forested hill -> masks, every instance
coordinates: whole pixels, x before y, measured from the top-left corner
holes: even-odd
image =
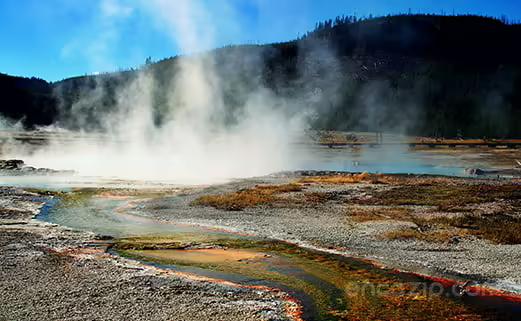
[[[315,111],[310,121],[315,128],[347,130],[384,130],[399,131],[417,135],[483,137],[521,137],[521,26],[497,19],[474,16],[399,15],[358,20],[354,17],[342,17],[317,24],[316,29],[297,40],[279,44],[234,46],[217,49],[208,53],[221,82],[225,103],[231,114],[243,105],[250,93],[261,87],[269,88],[280,97],[285,97]],[[4,116],[22,120],[27,127],[60,121],[72,127],[95,128],[99,125],[99,114],[111,109],[118,101],[118,93],[142,72],[154,78],[153,100],[157,122],[160,123],[171,104],[169,97],[181,57],[174,57],[146,65],[137,70],[73,78],[50,84],[38,79],[21,79],[0,74],[1,111]]]
[[[0,73],[0,109],[1,115],[8,119],[15,121],[22,120],[25,125],[29,126],[52,123],[57,118],[57,101],[53,93],[52,85],[42,79],[15,77]]]

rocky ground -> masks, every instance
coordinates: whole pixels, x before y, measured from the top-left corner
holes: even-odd
[[[521,293],[521,239],[515,229],[521,224],[521,181],[393,175],[354,175],[332,172],[295,172],[235,181],[225,184],[163,191],[139,200],[140,190],[112,189],[99,190],[106,197],[131,194],[138,197],[129,203],[132,213],[166,221],[223,228],[296,243],[301,245],[351,256],[367,258],[388,266],[431,275],[447,276]],[[104,243],[92,241],[98,237],[92,233],[78,232],[33,220],[50,195],[2,186],[0,195],[0,320],[278,320],[287,318],[288,312],[298,308],[283,293],[243,287],[162,270],[108,254]],[[481,231],[482,222],[493,225],[496,229]],[[478,217],[481,221],[471,221],[469,216]]]
[[[41,196],[14,188],[0,188],[0,320],[198,320],[286,320],[289,310],[296,308],[294,304],[286,302],[285,294],[261,289],[244,288],[231,284],[223,284],[210,280],[200,279],[157,269],[105,253],[106,247],[103,243],[93,242],[94,234],[71,231],[61,227],[36,221],[31,218],[38,212],[44,201]]]
[[[217,196],[218,205],[225,201],[227,195],[253,196],[249,194],[258,185],[277,185],[291,183],[302,179],[302,173],[291,174],[245,180],[199,189],[189,189],[175,196],[151,200],[145,203],[142,214],[163,220],[208,226],[215,226],[293,242],[304,245],[370,259],[389,266],[432,275],[452,276],[511,291],[521,292],[521,246],[517,240],[499,244],[474,233],[472,227],[464,228],[443,227],[439,229],[432,229],[410,219],[411,216],[422,220],[439,217],[445,218],[472,215],[489,219],[507,213],[519,223],[520,181],[437,178],[410,178],[410,183],[386,184],[374,184],[370,182],[343,184],[305,183],[302,190],[279,194],[274,202],[262,202],[253,206],[234,207],[227,203],[221,208],[209,205],[193,204],[207,196]],[[443,201],[446,194],[457,201],[461,197],[441,188],[454,185],[454,189],[463,191],[461,204],[457,207],[422,205],[421,200],[429,198],[428,193],[416,195],[416,205],[396,206],[380,205],[374,200],[379,194],[385,200],[386,193],[405,184],[408,188],[405,193],[414,192],[415,186],[429,186],[430,182],[443,190],[432,201]],[[495,187],[507,189],[509,194],[494,196]],[[484,201],[475,198],[475,194],[491,198]],[[406,237],[393,237],[404,232]],[[500,243],[505,237],[499,232]],[[402,215],[402,210],[408,215],[405,219]],[[370,215],[380,215],[376,219]],[[465,186],[471,186],[468,192]],[[480,186],[485,186],[484,192]]]
[[[23,160],[11,159],[7,160],[0,160],[0,173],[3,175],[10,175],[14,176],[25,175],[73,175],[75,171],[59,170],[55,170],[47,168],[38,168],[31,166],[26,165]]]

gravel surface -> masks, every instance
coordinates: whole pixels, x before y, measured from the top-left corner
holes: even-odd
[[[258,184],[283,183],[294,181],[298,174],[288,174],[238,181],[221,185],[183,191],[178,195],[158,200],[149,201],[142,213],[162,220],[224,228],[297,243],[302,245],[341,253],[347,255],[371,259],[388,266],[414,272],[437,276],[448,276],[464,280],[473,280],[484,285],[515,292],[521,292],[521,245],[495,245],[488,241],[472,237],[466,237],[453,243],[430,243],[412,240],[385,240],[380,237],[383,233],[409,226],[413,223],[397,221],[378,221],[359,223],[350,220],[346,213],[347,203],[331,201],[318,206],[302,207],[259,206],[238,211],[226,211],[203,206],[191,206],[192,202],[202,195],[226,193],[254,186]],[[319,191],[337,193],[345,200],[351,197],[365,197],[367,185],[361,184],[345,184],[343,185],[314,185],[307,188],[308,192]],[[496,181],[461,179],[469,184],[496,184]],[[373,186],[375,190],[386,186]]]
[[[43,204],[44,199],[38,195],[13,188],[0,188],[0,312],[0,320],[278,320],[286,318],[285,308],[296,306],[287,303],[284,293],[242,287],[189,277],[170,271],[163,271],[133,261],[107,254],[105,244],[92,242],[94,234],[77,232],[31,219]],[[372,259],[388,266],[431,275],[451,276],[465,280],[472,280],[498,288],[521,293],[521,245],[497,245],[475,237],[463,237],[458,242],[436,243],[410,240],[404,241],[389,241],[379,237],[383,233],[411,226],[411,222],[397,221],[375,221],[358,223],[346,216],[350,198],[370,197],[367,184],[324,185],[320,184],[306,186],[306,192],[324,192],[334,196],[328,202],[311,206],[259,206],[238,211],[226,211],[203,206],[191,206],[192,201],[203,195],[226,193],[252,187],[258,184],[278,184],[291,182],[300,177],[296,172],[252,179],[240,180],[226,184],[184,189],[169,196],[134,203],[142,215],[168,221],[224,228],[287,241],[346,255]],[[502,204],[483,204],[479,210],[495,212]],[[496,181],[481,181],[466,179],[467,184],[496,184]],[[386,190],[386,185],[372,185],[373,190]]]
[[[199,320],[286,320],[286,309],[296,307],[288,302],[284,293],[258,289],[244,288],[236,285],[219,283],[214,280],[199,279],[169,271],[165,271],[105,253],[106,245],[91,241],[95,234],[71,231],[61,227],[32,220],[28,213],[36,214],[41,204],[34,194],[11,188],[0,188],[0,213],[8,213],[0,215],[0,320]],[[17,211],[8,211],[15,206]]]

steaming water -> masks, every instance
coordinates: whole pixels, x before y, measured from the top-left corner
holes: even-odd
[[[302,156],[299,162],[300,169],[311,170],[323,170],[357,172],[383,173],[418,174],[453,176],[467,176],[465,170],[470,164],[463,163],[459,157],[450,155],[430,155],[421,151],[413,151],[391,148],[367,148],[363,150],[354,150],[347,148],[339,148],[337,149],[317,146],[317,147],[308,146],[305,150],[301,150]]]
[[[163,179],[157,177],[138,179],[132,179],[128,177],[113,176],[109,170],[103,170],[97,175],[83,176],[81,171],[75,176],[0,176],[0,184],[6,186],[33,187],[49,189],[60,189],[76,187],[148,188],[171,186],[210,184],[223,183],[232,179],[268,175],[279,171],[312,170],[382,173],[420,174],[452,176],[469,176],[464,169],[469,167],[486,168],[494,168],[494,164],[488,164],[479,152],[471,153],[466,153],[464,160],[460,154],[438,152],[434,153],[426,151],[379,147],[375,148],[365,148],[360,150],[348,148],[331,148],[309,144],[291,144],[292,161],[284,166],[274,167],[268,166],[264,169],[257,168],[248,175],[248,169],[239,176],[226,171],[220,175],[220,165],[213,163],[212,175],[208,177],[207,172],[201,173],[199,177],[191,177],[197,173],[174,178],[176,173],[170,173],[170,167],[166,165],[160,166],[153,164],[149,164],[160,172],[164,171]],[[63,162],[60,169],[71,169],[75,170],[74,165]],[[90,170],[93,175],[96,171],[97,165]],[[27,165],[36,165],[29,160]],[[206,160],[211,164],[213,160]],[[82,166],[88,166],[87,162]],[[135,171],[141,170],[137,167]]]
[[[387,153],[380,151],[372,151],[364,153],[354,152],[347,149],[330,149],[326,147],[314,149],[312,154],[303,153],[302,158],[295,162],[294,166],[279,169],[282,171],[305,170],[383,173],[425,174],[430,175],[459,176],[468,176],[464,169],[470,164],[461,162],[456,156],[447,157],[427,155],[420,152]],[[76,175],[74,176],[0,176],[0,185],[7,186],[30,187],[49,189],[65,189],[75,187],[101,187],[124,188],[150,188],[170,186],[193,185],[223,183],[232,179],[244,177],[213,177],[208,182],[203,175],[200,180],[172,179],[131,180],[117,177],[103,176],[88,176]],[[267,171],[256,173],[260,175],[274,174]]]

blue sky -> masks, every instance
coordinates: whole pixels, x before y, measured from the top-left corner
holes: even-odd
[[[312,29],[316,22],[344,14],[361,16],[390,14],[411,11],[415,13],[469,13],[496,16],[506,15],[512,19],[521,20],[521,0],[362,0],[163,0],[0,0],[0,72],[24,76],[34,76],[53,81],[73,76],[136,67],[142,64],[149,55],[155,60],[190,51],[189,39],[183,35],[192,27],[196,30],[192,36],[205,38],[199,50],[229,44],[262,43],[290,40]],[[191,7],[190,19],[184,22],[185,11],[180,9],[182,2]]]

